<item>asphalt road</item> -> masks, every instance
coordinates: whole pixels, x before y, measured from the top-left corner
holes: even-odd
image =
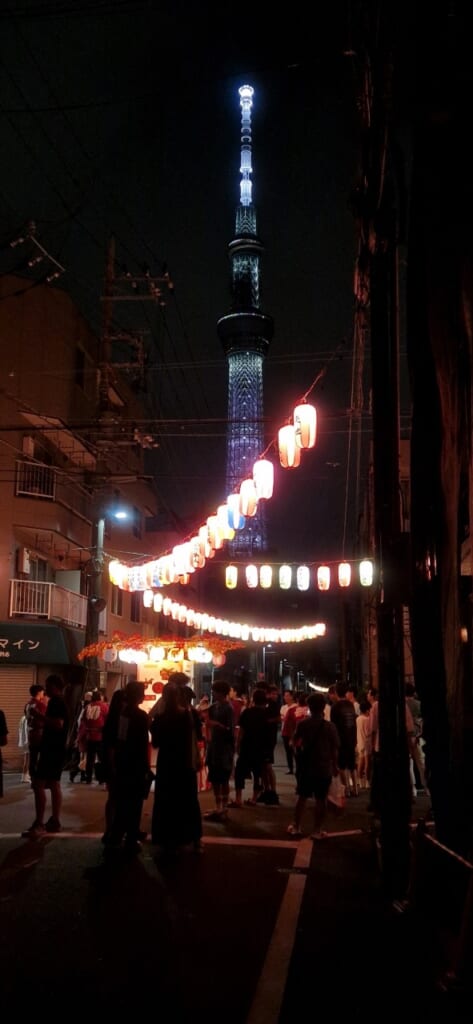
[[[287,835],[295,800],[294,779],[286,775],[283,751],[278,752],[276,771],[281,806],[232,809],[226,825],[204,822],[204,854],[182,853],[176,862],[164,868],[155,861],[156,850],[147,840],[137,858],[105,860],[102,844],[104,788],[71,785],[64,774],[63,833],[33,841],[20,837],[34,816],[31,789],[15,775],[6,775],[6,794],[0,806],[0,899],[2,926],[1,1001],[2,1011],[47,1012],[48,1019],[91,1019],[106,1013],[152,1013],[177,1024],[214,1024],[287,1024],[330,1005],[332,1017],[374,1020],[398,1007],[404,1020],[424,1020],[443,1003],[449,1020],[464,1020],[460,999],[438,994],[438,944],[411,914],[395,912],[384,900],[367,792],[349,801],[341,815],[329,815],[327,840],[317,843]],[[428,809],[428,797],[418,797],[413,816],[422,817]],[[153,793],[144,807],[143,827],[149,826]],[[212,807],[211,793],[200,794],[203,811]],[[305,831],[310,832],[311,820],[308,812]]]

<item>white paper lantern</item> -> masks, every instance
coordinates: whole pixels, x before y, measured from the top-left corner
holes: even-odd
[[[260,568],[259,578],[261,588],[265,589],[269,589],[272,585],[272,567],[269,565],[262,565]]]
[[[295,407],[293,417],[296,439],[296,444],[301,448],[307,449],[314,447],[316,438],[316,432],[317,420],[315,407],[306,403],[302,403]]]
[[[279,570],[279,584],[281,589],[286,590],[291,587],[292,579],[292,569],[290,565],[282,565]]]
[[[258,499],[269,499],[273,496],[274,476],[274,467],[272,462],[266,459],[258,459],[253,466],[253,478]]]
[[[373,563],[369,560],[364,560],[360,562],[359,570],[359,574],[360,584],[367,587],[371,586],[373,582]]]
[[[310,583],[310,571],[308,566],[301,565],[297,569],[297,586],[300,591],[305,591],[309,589]]]

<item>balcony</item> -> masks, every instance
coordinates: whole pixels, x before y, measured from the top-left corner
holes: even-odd
[[[65,508],[73,511],[75,515],[89,522],[91,521],[91,494],[84,488],[69,479],[62,471],[45,464],[21,459],[16,462],[15,496],[19,497],[30,498],[56,502]]]
[[[59,622],[75,627],[85,629],[87,618],[87,597],[66,589],[53,583],[12,579],[10,585],[9,618],[40,619]]]

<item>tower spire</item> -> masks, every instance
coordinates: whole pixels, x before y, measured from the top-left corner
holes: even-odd
[[[240,199],[235,218],[235,236],[228,247],[231,270],[232,310],[218,320],[217,331],[227,357],[228,370],[227,495],[238,490],[242,480],[252,475],[253,464],[264,448],[263,399],[263,361],[273,335],[273,322],[271,317],[263,313],[260,307],[260,262],[263,246],[256,233],[256,213],[252,199],[252,141],[251,118],[254,90],[249,84],[239,87],[241,114]],[[265,514],[260,503],[256,516],[248,519],[244,529],[237,532],[229,547],[233,555],[244,556],[267,549]]]

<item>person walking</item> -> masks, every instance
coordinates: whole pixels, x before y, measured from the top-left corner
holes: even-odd
[[[294,736],[294,744],[298,754],[297,798],[293,823],[288,826],[288,834],[300,838],[302,834],[301,823],[308,798],[314,797],[314,830],[309,838],[316,840],[324,838],[326,834],[321,828],[325,817],[327,796],[332,778],[338,776],[338,754],[340,743],[338,733],[334,724],[326,720],[324,715],[325,699],[324,694],[314,694],[308,697],[308,705],[310,716],[300,720]]]
[[[357,717],[353,702],[346,697],[347,689],[346,683],[338,682],[335,689],[335,701],[331,709],[331,721],[336,727],[340,738],[339,765],[341,778],[347,796],[358,796],[358,785],[356,761],[357,729],[356,721]]]
[[[206,813],[204,817],[209,820],[220,822],[226,820],[229,795],[230,779],[233,767],[234,751],[234,719],[232,706],[229,702],[230,684],[225,680],[217,680],[212,687],[213,701],[209,707],[208,724],[210,735],[207,748],[206,761],[208,769],[208,779],[212,785],[215,801],[215,809]]]
[[[39,753],[32,781],[35,803],[35,819],[32,825],[21,834],[28,838],[37,838],[47,833],[56,833],[61,831],[60,815],[62,803],[61,776],[65,763],[68,729],[68,715],[66,705],[63,698],[64,682],[60,676],[52,674],[47,677],[45,684],[46,695],[49,699],[45,714],[43,734],[39,746]],[[47,788],[51,794],[51,817],[44,823]]]

